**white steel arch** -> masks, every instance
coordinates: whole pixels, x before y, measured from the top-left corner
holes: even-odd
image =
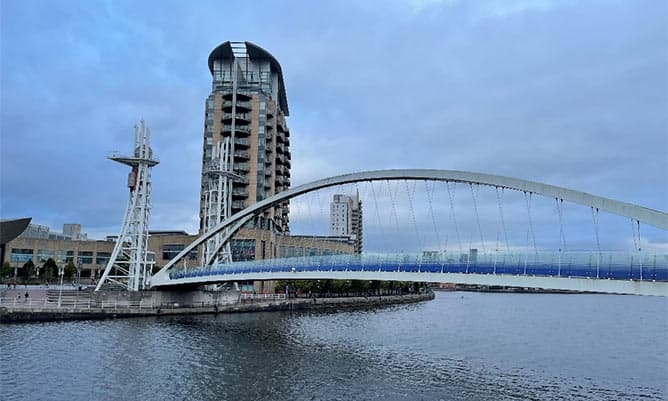
[[[159,271],[156,276],[164,274],[188,253],[221,231],[227,230],[222,244],[226,243],[236,231],[242,227],[244,223],[264,210],[277,204],[306,193],[329,187],[352,183],[370,181],[399,180],[424,180],[469,183],[520,191],[563,200],[590,207],[635,220],[661,229],[668,230],[668,213],[583,192],[533,181],[509,177],[480,173],[451,170],[419,169],[392,169],[361,172],[342,175],[326,178],[292,188],[265,199],[235,214],[204,234],[189,245]]]

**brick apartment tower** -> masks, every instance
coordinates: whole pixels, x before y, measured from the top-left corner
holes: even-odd
[[[289,150],[290,134],[284,119],[289,113],[281,66],[269,52],[250,42],[231,42],[227,41],[215,48],[208,57],[208,64],[212,77],[212,92],[206,100],[200,210],[200,234],[237,212],[253,204],[288,188],[290,184],[291,155]],[[251,224],[256,228],[285,234],[289,232],[288,223],[289,206],[286,202],[266,212]],[[220,235],[207,243],[203,254],[221,260],[231,255],[229,248],[213,256],[213,251],[220,240]]]

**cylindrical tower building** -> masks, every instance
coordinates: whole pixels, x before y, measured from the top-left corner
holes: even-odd
[[[290,150],[290,133],[284,120],[289,113],[281,67],[278,62],[269,52],[250,42],[225,42],[214,49],[209,56],[208,64],[212,77],[212,91],[206,101],[200,212],[200,233],[206,231],[231,215],[265,198],[287,189],[290,184],[291,155]],[[288,203],[268,211],[254,223],[256,228],[282,233],[288,233]],[[217,237],[208,243],[204,251],[205,260],[231,260],[232,253],[229,248],[218,255],[211,254],[221,240]]]

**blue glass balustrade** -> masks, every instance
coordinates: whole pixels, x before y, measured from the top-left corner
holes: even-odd
[[[501,253],[479,254],[472,257],[466,254],[457,255],[446,253],[426,256],[418,254],[377,254],[310,256],[236,262],[228,264],[220,264],[207,268],[174,269],[170,272],[169,277],[174,280],[197,277],[239,275],[237,274],[322,271],[440,273],[491,274],[572,277],[623,280],[668,281],[668,254],[632,254],[620,252],[570,252],[566,253],[546,252],[537,253]]]

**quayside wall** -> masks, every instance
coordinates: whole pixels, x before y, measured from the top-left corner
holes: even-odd
[[[22,303],[0,305],[0,323],[6,323],[124,318],[154,316],[252,312],[267,311],[328,310],[363,308],[424,301],[434,299],[434,293],[429,290],[420,293],[393,295],[358,297],[309,298],[255,297],[244,297],[237,291],[220,292],[208,291],[173,292],[169,291],[149,291],[137,293],[118,292],[100,293],[92,293],[90,299],[78,298],[73,301],[69,298],[65,304],[62,299],[60,307],[49,300],[31,300],[30,304]]]

